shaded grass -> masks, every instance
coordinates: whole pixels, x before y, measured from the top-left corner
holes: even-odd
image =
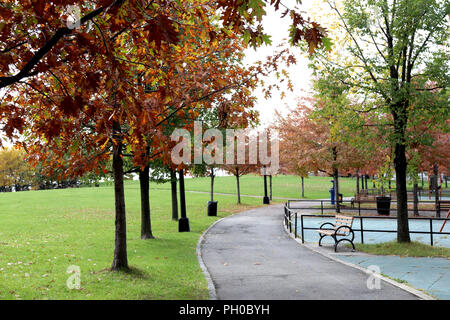
[[[127,232],[128,258],[131,272],[110,272],[114,248],[114,198],[113,187],[88,188],[10,193],[0,193],[0,299],[209,299],[207,284],[198,263],[195,249],[200,235],[216,220],[231,214],[260,206],[261,199],[243,197],[244,205],[237,205],[233,196],[216,196],[219,202],[218,217],[207,217],[206,204],[209,199],[208,195],[190,193],[187,198],[187,214],[190,220],[191,233],[178,233],[178,223],[171,220],[170,192],[163,190],[151,190],[150,199],[154,240],[140,240],[140,203],[139,189],[132,185],[126,186]],[[68,278],[67,269],[71,264],[81,268],[81,290],[69,290],[65,284]]]
[[[405,243],[399,243],[395,241],[383,243],[375,244],[355,244],[357,250],[367,253],[377,255],[396,255],[404,257],[439,257],[450,258],[450,248],[439,247],[433,246],[428,245],[417,242]]]

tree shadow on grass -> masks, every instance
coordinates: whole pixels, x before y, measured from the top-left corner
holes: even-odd
[[[146,272],[145,271],[134,266],[131,266],[127,269],[112,270],[111,268],[106,268],[93,273],[96,274],[106,274],[122,276],[121,275],[127,276],[130,278],[138,279],[142,279],[142,280],[150,278],[150,275]]]

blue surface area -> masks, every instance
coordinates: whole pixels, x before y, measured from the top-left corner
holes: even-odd
[[[368,244],[388,242],[396,239],[397,221],[396,219],[363,219],[363,230],[385,230],[394,231],[389,233],[383,232],[363,232],[364,242]],[[309,228],[319,228],[323,223],[328,222],[333,223],[334,219],[325,217],[318,216],[316,217],[304,217],[304,227]],[[426,219],[422,220],[409,219],[409,224],[410,232],[422,231],[429,232],[430,230],[430,220]],[[433,237],[433,244],[436,246],[440,246],[450,248],[450,235],[434,234]],[[304,230],[304,242],[318,242],[320,237],[315,230]],[[421,242],[426,244],[430,244],[431,238],[429,234],[420,234],[410,233],[411,240]],[[443,224],[443,221],[433,221],[432,226],[434,232],[438,232]],[[361,221],[359,218],[355,217],[353,224],[353,229],[360,230],[361,228]],[[361,243],[361,231],[355,231],[355,243]],[[334,243],[334,240],[330,237],[325,237],[322,241],[322,243]],[[301,237],[301,221],[299,217],[298,220],[297,234]],[[448,221],[443,231],[444,232],[450,233],[450,221]]]
[[[400,279],[407,282],[414,287],[418,289],[422,289],[439,299],[450,300],[450,260],[443,258],[421,258],[390,256],[349,256],[339,255],[339,259],[368,268],[371,266],[377,266],[381,273],[395,279]]]
[[[430,198],[427,194],[427,196],[422,196],[418,197],[419,199],[419,201],[433,201],[435,200],[434,193],[433,196],[432,194]],[[444,196],[442,196],[438,199],[443,200],[450,200],[450,197]]]

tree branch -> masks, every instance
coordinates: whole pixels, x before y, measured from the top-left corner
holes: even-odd
[[[5,77],[0,77],[0,89],[8,86],[18,82],[24,78],[29,77],[31,72],[36,65],[43,59],[45,55],[53,49],[58,43],[61,39],[73,32],[73,30],[67,27],[63,27],[58,29],[55,33],[33,56],[17,74],[13,76]],[[116,0],[109,6],[104,6],[97,9],[89,13],[80,19],[79,23],[81,25],[92,19],[111,7],[116,6],[122,5],[125,0]]]

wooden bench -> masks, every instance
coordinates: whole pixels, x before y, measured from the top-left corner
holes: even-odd
[[[442,211],[450,210],[450,201],[448,200],[439,200],[437,204],[437,213],[438,211],[440,215],[441,210]]]
[[[334,224],[328,222],[321,225],[317,231],[320,235],[319,246],[321,246],[321,242],[324,237],[330,236],[334,239],[335,243],[334,247],[334,251],[337,252],[337,247],[340,242],[345,241],[350,242],[355,251],[354,240],[354,233],[352,227],[353,221],[353,217],[338,215],[336,214]],[[323,228],[328,225],[333,228]]]
[[[376,199],[372,200],[368,199],[361,199],[361,197],[356,195],[355,197],[351,199],[351,208],[355,208],[355,203],[363,204],[366,203],[376,203]]]

